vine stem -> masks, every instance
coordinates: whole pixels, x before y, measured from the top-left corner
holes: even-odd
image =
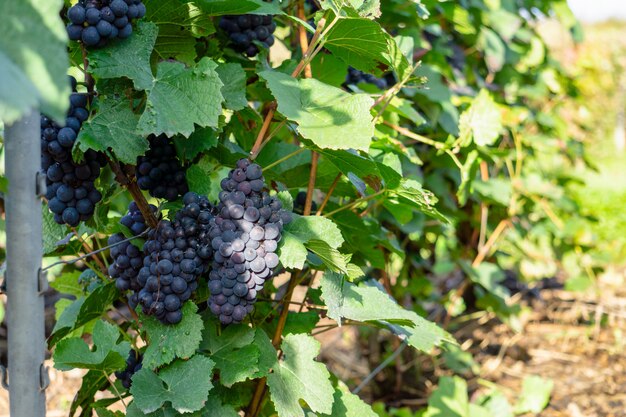
[[[325,197],[316,214],[318,216],[322,215],[323,210],[327,204],[330,199],[342,176],[342,175],[341,171],[335,178],[328,191],[327,192]]]
[[[268,165],[264,168],[264,170],[268,170],[291,158],[305,151],[305,148],[300,148],[295,151],[276,161]]]
[[[358,199],[351,203],[343,206],[331,212],[324,215],[325,217],[329,217],[337,213],[345,210],[350,209],[363,202],[365,202],[377,197],[378,196],[382,194],[387,190],[384,189],[365,197]]]
[[[96,253],[90,246],[78,233],[76,229],[73,226],[71,229],[76,237],[79,241],[83,247],[87,254],[91,255],[90,256],[99,267],[103,274],[108,275],[108,271],[106,267],[100,258],[96,254]]]
[[[109,163],[115,175],[117,181],[128,190],[150,228],[156,228],[158,224],[158,220],[152,211],[145,197],[134,180],[130,180],[118,162],[109,158]]]
[[[419,135],[405,128],[398,126],[386,121],[383,121],[383,124],[391,128],[397,132],[414,140],[428,145],[432,146],[437,149],[444,149],[446,144],[439,142],[435,141],[431,139],[421,135]]]
[[[312,203],[312,199],[315,186],[317,170],[319,155],[318,153],[313,151],[312,153],[312,157],[309,182],[308,185],[306,199],[304,208],[303,213],[304,216],[307,216],[311,214]]]

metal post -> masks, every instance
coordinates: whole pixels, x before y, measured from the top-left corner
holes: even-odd
[[[40,292],[41,284],[39,277],[42,255],[42,228],[41,203],[37,188],[37,173],[40,169],[40,121],[38,112],[32,112],[5,129],[5,171],[8,182],[8,192],[6,198],[7,267],[6,272],[8,340],[8,360],[10,415],[16,417],[45,417],[45,395],[43,387],[43,362],[45,358],[44,301]]]

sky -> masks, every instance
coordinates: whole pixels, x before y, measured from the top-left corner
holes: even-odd
[[[612,18],[626,20],[626,0],[567,0],[572,10],[578,19],[584,22],[594,22],[606,20]]]

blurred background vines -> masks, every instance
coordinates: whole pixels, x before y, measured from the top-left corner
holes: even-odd
[[[48,406],[73,416],[362,416],[495,417],[571,411],[568,394],[562,392],[558,373],[539,372],[542,356],[572,362],[572,354],[545,350],[552,341],[529,323],[573,323],[585,325],[584,337],[606,344],[611,355],[623,342],[617,319],[626,245],[624,150],[626,143],[626,47],[623,24],[613,22],[583,29],[564,0],[154,0],[46,1],[44,7],[30,1],[0,3],[0,17],[12,23],[0,28],[0,56],[12,65],[0,68],[0,120],[9,125],[34,106],[42,111],[42,168],[49,178],[44,217],[44,260],[52,288],[46,296],[48,350],[54,371]],[[0,327],[0,361],[6,363],[6,329]],[[22,19],[37,29],[29,33],[19,29]],[[6,178],[0,177],[0,191],[6,193]],[[539,346],[519,343],[537,337]]]

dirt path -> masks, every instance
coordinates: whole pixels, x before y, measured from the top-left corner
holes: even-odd
[[[613,285],[623,283],[623,275],[604,276],[600,281],[600,296],[573,294],[559,290],[543,291],[541,305],[526,324],[523,334],[516,335],[504,325],[498,325],[483,334],[475,334],[491,346],[501,346],[495,356],[489,354],[490,349],[484,349],[477,353],[476,358],[483,368],[483,377],[510,389],[514,392],[519,392],[523,376],[536,375],[553,380],[554,387],[550,404],[539,416],[546,417],[626,417],[626,296],[622,287]],[[516,343],[508,345],[512,339]]]

